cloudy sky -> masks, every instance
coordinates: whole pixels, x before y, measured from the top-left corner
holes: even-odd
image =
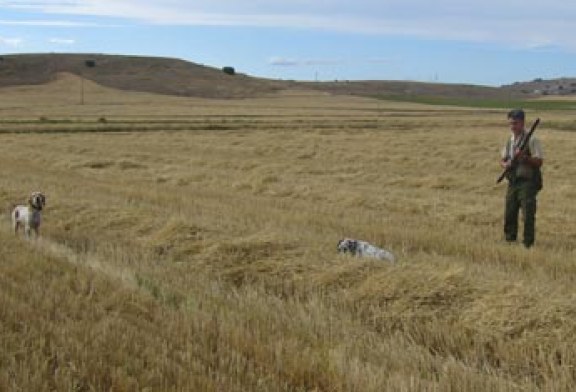
[[[565,0],[435,0],[183,0],[0,0],[0,53],[79,52],[175,57],[216,67],[233,66],[239,72],[262,77],[304,80],[409,80],[498,85],[540,78],[576,77],[576,2]]]

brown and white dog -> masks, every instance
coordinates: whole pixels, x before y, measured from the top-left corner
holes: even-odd
[[[12,219],[12,226],[15,234],[17,234],[20,226],[23,226],[26,237],[29,238],[32,230],[34,231],[36,238],[38,238],[41,221],[41,212],[46,203],[46,197],[40,192],[33,192],[28,199],[28,205],[15,205],[11,213]]]

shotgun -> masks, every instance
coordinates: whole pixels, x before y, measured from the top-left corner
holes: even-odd
[[[540,121],[540,118],[537,118],[532,125],[530,130],[523,139],[518,147],[519,150],[525,152],[528,148],[529,142],[531,137],[534,132]],[[497,183],[499,183],[511,172],[516,169],[519,163],[518,160],[518,154],[514,154],[512,158],[511,163],[504,171],[497,180]]]

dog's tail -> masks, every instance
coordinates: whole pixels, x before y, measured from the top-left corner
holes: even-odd
[[[381,258],[388,261],[393,264],[394,264],[398,261],[397,260],[395,256],[391,251],[384,249],[382,249]]]

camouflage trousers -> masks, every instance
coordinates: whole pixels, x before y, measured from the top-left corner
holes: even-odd
[[[533,182],[529,180],[518,179],[509,183],[506,197],[505,212],[504,233],[507,241],[512,242],[517,240],[519,212],[521,209],[524,223],[523,230],[523,242],[526,247],[530,247],[534,244],[535,238],[535,227],[537,200],[536,201],[537,191]]]

